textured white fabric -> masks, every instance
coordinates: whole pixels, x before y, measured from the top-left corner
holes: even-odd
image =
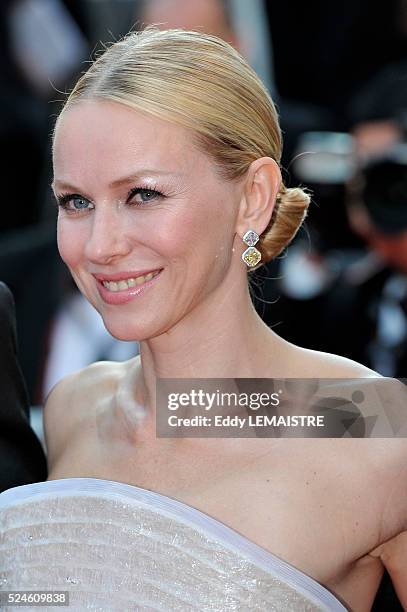
[[[218,521],[191,507],[166,496],[130,485],[92,478],[72,478],[16,487],[0,494],[0,590],[56,590],[69,591],[69,608],[69,612],[85,610],[120,611],[154,610],[163,612],[178,611],[285,611],[289,612],[342,611],[346,610],[329,591],[313,579]],[[50,607],[32,608],[25,606],[25,610],[56,610]],[[8,606],[5,610],[18,609]]]

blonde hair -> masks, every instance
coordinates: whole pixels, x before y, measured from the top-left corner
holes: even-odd
[[[214,160],[215,166],[221,177],[231,181],[242,177],[254,160],[267,156],[280,163],[282,142],[276,109],[262,81],[244,59],[231,45],[215,36],[199,32],[179,29],[160,30],[154,26],[147,26],[143,31],[131,33],[105,50],[79,79],[69,96],[61,112],[84,99],[100,98],[121,103],[192,129],[195,145]],[[269,224],[260,237],[258,245],[264,263],[277,256],[295,235],[306,215],[310,197],[300,188],[288,189],[282,185]]]

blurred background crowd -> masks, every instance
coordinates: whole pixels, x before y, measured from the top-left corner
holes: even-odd
[[[52,178],[50,140],[55,118],[68,91],[101,44],[115,41],[130,30],[150,23],[203,30],[224,38],[241,52],[262,78],[278,107],[284,138],[283,166],[285,184],[308,186],[313,196],[307,221],[290,247],[282,255],[254,275],[250,283],[258,312],[279,335],[301,346],[335,353],[354,359],[387,376],[407,378],[407,0],[311,0],[20,0],[2,0],[0,7],[0,131],[3,205],[0,220],[0,278],[10,286],[16,301],[19,353],[32,404],[40,407],[52,386],[67,374],[99,359],[125,360],[137,354],[137,344],[115,341],[104,329],[99,317],[78,293],[57,253],[55,226],[57,212],[50,186]]]

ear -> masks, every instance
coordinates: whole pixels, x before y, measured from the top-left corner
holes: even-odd
[[[236,225],[236,232],[241,238],[249,228],[255,231],[260,235],[265,230],[270,220],[282,179],[280,169],[277,163],[271,157],[264,157],[256,160],[251,164],[247,172],[247,176],[243,188]]]

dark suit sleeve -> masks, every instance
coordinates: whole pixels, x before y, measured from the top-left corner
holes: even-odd
[[[14,301],[11,293],[5,284],[0,282],[0,491],[15,486],[45,480],[47,476],[46,458],[40,443],[29,423],[29,402],[21,370],[17,359],[16,338],[16,329],[14,309]]]

